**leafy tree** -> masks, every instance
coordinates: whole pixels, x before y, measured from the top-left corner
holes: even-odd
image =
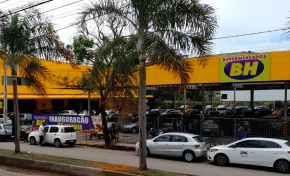
[[[95,45],[93,41],[83,36],[80,36],[75,39],[72,49],[75,54],[76,63],[92,63],[93,65],[92,70],[89,70],[88,73],[84,74],[82,79],[76,87],[87,91],[90,93],[96,92],[100,94],[101,98],[101,105],[98,110],[101,112],[104,137],[107,148],[111,142],[107,125],[107,116],[105,110],[114,108],[111,102],[116,102],[117,99],[124,104],[120,108],[115,107],[115,111],[122,111],[123,109],[131,109],[127,106],[135,103],[130,101],[134,100],[134,93],[136,90],[136,86],[137,82],[134,74],[137,70],[135,59],[136,61],[136,54],[132,48],[131,41],[123,37],[116,38],[111,41],[108,37],[103,38],[102,42],[97,49],[93,49]]]
[[[189,63],[184,60],[182,55],[178,54],[173,48],[182,50],[189,53],[193,52],[202,57],[211,53],[210,41],[217,25],[216,19],[214,16],[214,10],[211,6],[199,3],[199,0],[125,0],[121,1],[117,0],[99,0],[87,5],[82,13],[81,26],[88,30],[88,24],[92,18],[94,23],[98,27],[94,28],[98,33],[108,32],[106,26],[109,20],[115,18],[121,24],[131,32],[131,34],[137,37],[137,41],[135,44],[139,59],[139,102],[138,113],[140,126],[139,130],[140,140],[139,144],[140,148],[140,157],[139,168],[143,170],[147,169],[146,158],[146,66],[155,64],[166,70],[171,72],[176,77],[180,78],[182,84],[187,84],[189,79],[189,73],[191,70]],[[201,58],[201,63],[205,60]]]
[[[63,54],[67,54],[63,49],[63,45],[59,41],[52,24],[49,19],[34,9],[32,10],[26,11],[20,14],[9,15],[9,13],[0,12],[1,19],[0,20],[0,57],[4,63],[6,63],[10,68],[13,81],[14,112],[15,130],[16,128],[15,137],[15,152],[20,153],[20,144],[19,111],[18,101],[17,80],[18,68],[22,77],[26,78],[25,81],[26,86],[39,94],[44,95],[45,91],[44,85],[42,84],[41,80],[46,77],[45,71],[47,70],[41,63],[38,58],[41,58],[51,60],[58,58]]]

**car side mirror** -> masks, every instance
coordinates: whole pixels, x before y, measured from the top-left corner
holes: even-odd
[[[152,141],[155,142],[156,142],[156,138],[155,140]]]

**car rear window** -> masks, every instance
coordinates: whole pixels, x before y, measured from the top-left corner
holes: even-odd
[[[75,132],[74,128],[72,127],[64,127],[62,130],[63,133],[68,133]]]
[[[203,140],[198,136],[196,136],[192,138],[194,139],[194,140],[198,142],[203,142]]]

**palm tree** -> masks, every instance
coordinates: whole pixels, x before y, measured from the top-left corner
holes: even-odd
[[[44,95],[45,93],[45,89],[41,81],[45,76],[46,67],[42,66],[38,58],[44,58],[48,60],[54,59],[60,57],[64,53],[63,46],[58,40],[52,25],[46,17],[34,9],[18,14],[11,15],[0,12],[1,19],[0,20],[0,57],[10,68],[13,81],[14,112],[15,130],[15,152],[20,153],[19,109],[18,104],[17,79],[18,69],[20,72],[21,76],[25,78],[25,84],[30,88],[39,94]]]
[[[217,22],[214,14],[214,10],[210,5],[202,4],[197,0],[110,0],[100,0],[86,5],[82,15],[82,27],[85,29],[92,18],[97,27],[95,30],[106,30],[108,32],[106,27],[108,19],[117,18],[132,34],[137,36],[136,48],[138,52],[139,62],[139,104],[138,111],[140,126],[139,130],[140,138],[139,168],[143,170],[147,169],[146,158],[146,64],[152,62],[152,64],[157,64],[166,69],[179,76],[182,84],[186,84],[189,79],[188,73],[191,71],[188,63],[183,60],[181,56],[167,49],[170,46],[175,49],[180,49],[181,51],[189,53],[194,52],[202,58],[211,53],[211,40],[217,26]],[[95,33],[105,33],[99,31]]]
[[[103,129],[106,148],[107,146],[108,148],[111,142],[107,125],[107,116],[105,111],[109,108],[114,108],[114,110],[122,112],[123,108],[134,99],[135,99],[133,95],[136,89],[136,80],[135,73],[137,69],[137,65],[135,61],[137,59],[135,51],[132,46],[132,41],[122,37],[115,36],[114,40],[110,40],[108,37],[104,37],[98,48],[94,48],[95,46],[93,40],[87,38],[87,36],[81,35],[74,39],[74,43],[73,46],[68,46],[74,54],[75,62],[79,64],[88,63],[93,64],[93,67],[85,73],[77,85],[70,84],[66,87],[78,88],[89,92],[90,93],[96,92],[100,94],[101,98],[101,105],[98,110],[101,112]],[[112,106],[112,102],[116,102],[117,99],[120,104],[119,107]]]

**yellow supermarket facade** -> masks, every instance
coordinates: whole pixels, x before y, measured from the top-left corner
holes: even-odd
[[[200,65],[197,58],[190,58],[186,60],[193,65],[193,70],[190,74],[190,79],[189,84],[203,84],[226,83],[255,82],[276,81],[285,81],[290,80],[290,51],[283,51],[279,52],[257,53],[252,53],[240,55],[236,55],[218,56],[209,57],[205,65]],[[179,84],[180,80],[171,76],[170,73],[161,69],[156,66],[151,67],[147,68],[147,76],[146,85],[168,85]]]
[[[279,52],[253,53],[235,55],[223,55],[208,57],[205,65],[200,65],[197,58],[191,58],[185,59],[193,65],[193,69],[190,75],[190,79],[189,84],[239,83],[244,82],[264,82],[285,81],[290,80],[290,51],[283,51]],[[76,89],[68,89],[60,85],[59,82],[66,81],[72,83],[80,79],[84,73],[86,73],[90,67],[84,66],[72,67],[70,64],[61,62],[46,61],[42,60],[43,64],[48,68],[49,79],[43,80],[46,90],[47,95],[43,96],[37,95],[29,90],[26,86],[21,83],[21,78],[19,78],[19,84],[18,88],[19,100],[34,100],[36,104],[36,109],[53,109],[53,100],[62,100],[60,109],[64,108],[70,104],[79,102],[76,100],[86,101],[88,97],[87,93]],[[159,68],[157,65],[146,68],[147,74],[146,82],[147,86],[174,85],[180,85],[180,79],[173,76],[169,72]],[[3,78],[4,76],[3,63],[1,63],[2,67],[0,67],[0,75],[2,79],[2,83],[0,86],[0,99],[3,100],[4,94]],[[13,93],[12,84],[8,86],[8,99],[13,100]],[[92,94],[91,99],[95,100],[95,106],[98,106],[100,97],[98,94]],[[10,69],[8,68],[7,72],[8,80],[8,85],[11,77]],[[85,109],[85,107],[78,107],[78,109]]]

